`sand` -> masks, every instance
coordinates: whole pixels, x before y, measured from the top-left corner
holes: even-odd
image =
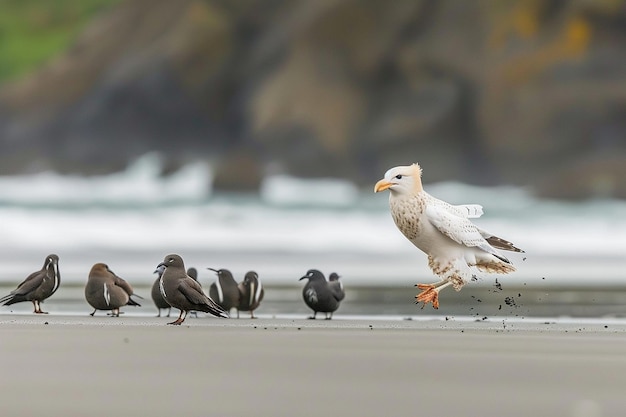
[[[626,320],[525,321],[521,320],[426,319],[422,320],[341,319],[312,321],[301,318],[219,319],[204,317],[187,320],[182,327],[166,326],[166,318],[127,315],[117,318],[103,316],[8,314],[0,316],[0,353],[2,416],[132,416],[136,415],[163,416],[419,416],[599,416],[622,415],[626,409]]]

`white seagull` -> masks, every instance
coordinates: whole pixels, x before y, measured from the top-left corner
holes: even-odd
[[[451,205],[432,196],[423,190],[421,178],[422,170],[416,162],[409,166],[400,166],[389,169],[381,180],[376,183],[374,191],[378,192],[386,190],[390,191],[389,202],[391,214],[396,225],[404,236],[428,256],[429,267],[441,280],[432,284],[416,284],[421,291],[416,297],[416,303],[432,304],[435,309],[439,308],[438,293],[444,288],[451,285],[458,291],[475,276],[472,272],[472,266],[483,272],[507,274],[516,270],[508,259],[499,253],[497,249],[518,252],[524,252],[511,243],[477,227],[468,219],[480,217],[483,213],[481,205]]]

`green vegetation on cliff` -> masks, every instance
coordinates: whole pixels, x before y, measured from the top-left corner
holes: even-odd
[[[119,2],[121,0],[1,0],[0,5],[0,82],[19,77],[37,68],[44,62],[66,48],[95,14]]]

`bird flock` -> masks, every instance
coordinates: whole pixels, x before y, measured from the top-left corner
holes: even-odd
[[[179,318],[167,324],[178,325],[184,322],[188,314],[200,311],[222,318],[230,318],[229,312],[235,307],[238,319],[240,310],[250,312],[250,318],[255,318],[254,313],[263,299],[265,292],[258,275],[255,271],[246,272],[243,282],[237,283],[229,270],[207,268],[217,273],[217,280],[210,285],[208,295],[197,280],[197,270],[193,268],[186,269],[182,257],[176,254],[169,254],[157,266],[155,272],[158,276],[152,286],[151,295],[160,317],[162,309],[168,309],[167,318],[172,307],[180,310]],[[120,317],[120,308],[126,306],[141,306],[137,299],[143,298],[134,293],[133,287],[126,281],[117,275],[104,263],[95,263],[89,272],[84,292],[86,301],[94,310],[89,314],[93,316],[98,310],[109,311],[109,316]],[[41,310],[41,304],[56,292],[60,284],[59,257],[55,254],[51,254],[46,257],[42,268],[32,273],[9,294],[0,299],[0,304],[7,305],[28,301],[33,302],[35,314],[48,314]],[[310,270],[301,279],[309,279],[303,290],[304,302],[315,312],[311,318],[315,319],[318,312],[326,313],[326,319],[330,319],[345,296],[345,292],[337,274],[332,272],[328,282],[319,270]]]
[[[476,226],[469,219],[481,217],[483,213],[482,206],[476,204],[452,205],[436,198],[424,191],[421,178],[422,170],[418,163],[407,166],[399,166],[389,169],[374,188],[375,192],[389,191],[389,205],[392,218],[400,232],[414,245],[427,255],[429,267],[440,280],[431,284],[415,284],[421,291],[416,297],[416,303],[431,304],[435,309],[439,308],[439,292],[450,285],[458,291],[475,277],[475,271],[506,274],[516,271],[511,261],[501,254],[500,250],[523,253],[511,243]],[[174,307],[180,311],[179,318],[168,324],[180,325],[190,312],[201,311],[220,317],[227,318],[231,309],[236,308],[238,318],[240,311],[249,311],[252,319],[264,296],[264,289],[256,272],[250,270],[240,284],[236,282],[231,272],[226,269],[210,269],[217,274],[217,280],[211,284],[207,295],[195,277],[194,269],[186,270],[182,257],[170,253],[156,268],[158,277],[154,283],[151,294],[160,316],[162,309]],[[92,316],[99,310],[108,310],[112,316],[119,316],[121,306],[138,306],[132,286],[113,272],[103,263],[96,263],[91,269],[85,289],[85,298],[94,309]],[[34,302],[34,313],[44,313],[39,305],[59,288],[60,278],[57,255],[48,255],[41,270],[33,273],[12,292],[0,300],[5,305],[26,301]],[[299,280],[308,280],[302,291],[303,300],[313,311],[312,319],[316,318],[318,312],[325,313],[326,319],[331,319],[344,297],[345,292],[337,274],[333,272],[327,280],[319,270],[311,269]]]

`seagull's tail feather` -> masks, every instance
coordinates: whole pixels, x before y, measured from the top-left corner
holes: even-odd
[[[514,246],[514,244],[506,240],[499,237],[495,236],[488,232],[482,229],[478,228],[478,230],[481,235],[492,247],[497,249],[515,252],[524,253],[525,251]]]
[[[495,248],[515,252],[524,253],[524,251],[516,247],[510,242],[496,236],[490,236],[485,238],[489,244]]]

